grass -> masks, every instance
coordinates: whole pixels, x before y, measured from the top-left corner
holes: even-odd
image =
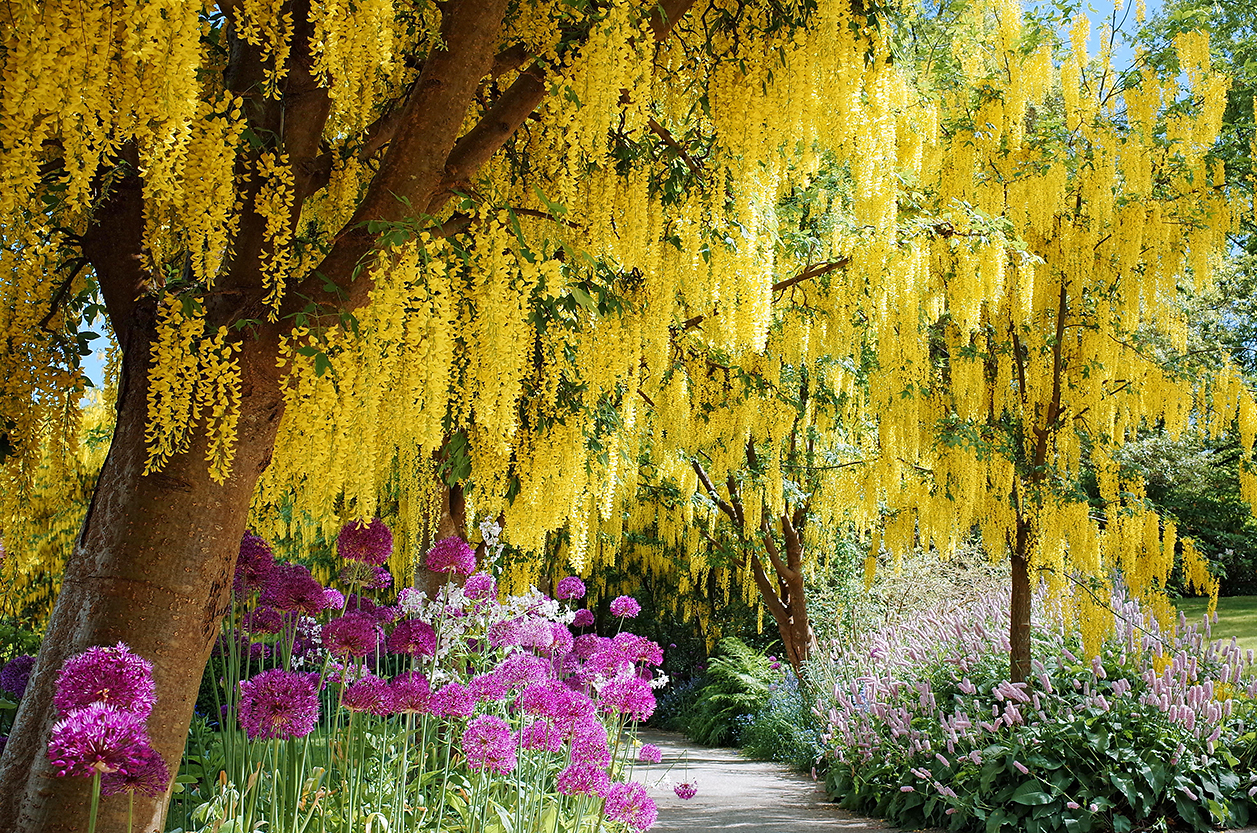
[[[1217,610],[1218,622],[1212,626],[1212,636],[1216,639],[1229,639],[1233,636],[1237,638],[1241,647],[1257,650],[1257,596],[1219,597]],[[1190,623],[1198,623],[1204,615],[1208,602],[1207,598],[1181,598],[1174,603],[1184,614]]]

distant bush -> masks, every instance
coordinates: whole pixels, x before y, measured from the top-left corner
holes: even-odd
[[[755,759],[776,761],[804,771],[813,768],[822,752],[819,721],[806,701],[796,677],[787,671],[779,682],[772,685],[766,698],[756,711],[743,717],[738,737],[739,744],[747,755]]]
[[[1023,831],[1039,833],[1165,829],[1172,824],[1196,831],[1247,823],[1255,806],[1257,748],[1257,682],[1244,682],[1253,658],[1232,644],[1211,643],[1198,626],[1163,630],[1135,601],[1113,598],[1112,632],[1093,661],[1084,659],[1079,636],[1039,610],[1034,640],[1034,679],[1025,685],[1007,681],[1007,608],[1003,596],[992,596],[960,608],[942,609],[882,628],[812,664],[812,673],[826,678],[819,711],[830,716],[825,731],[828,789],[845,807],[882,816],[904,827],[939,826],[955,831]]]
[[[710,660],[706,672],[699,683],[696,699],[680,729],[692,740],[708,746],[728,746],[737,744],[741,719],[760,711],[768,699],[771,686],[780,680],[781,674],[775,662],[737,638],[727,637],[718,644],[717,655]]]

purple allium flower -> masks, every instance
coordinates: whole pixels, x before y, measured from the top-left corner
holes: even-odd
[[[551,718],[568,732],[575,732],[576,728],[592,721],[596,710],[594,702],[583,693],[564,686],[565,691],[560,695],[556,694],[552,707]]]
[[[482,702],[489,702],[503,699],[507,695],[508,687],[496,673],[491,671],[473,677],[469,684],[470,691]]]
[[[109,796],[129,792],[152,797],[162,795],[170,784],[170,772],[164,760],[157,751],[148,746],[143,746],[135,751],[127,765],[120,770],[102,775],[100,787],[102,796]]]
[[[662,751],[658,746],[651,744],[643,744],[639,751],[638,760],[644,763],[657,764],[662,761]]]
[[[430,686],[428,679],[421,673],[417,671],[411,671],[402,674],[392,680],[390,684],[392,688],[394,704],[398,713],[409,713],[416,714],[425,713],[429,710]]]
[[[419,619],[404,619],[399,621],[388,638],[387,647],[390,652],[416,656],[431,657],[436,653],[437,639],[435,631],[429,623]]]
[[[340,591],[330,588],[324,588],[324,604],[326,610],[344,610],[346,603],[346,598]]]
[[[275,557],[269,545],[265,540],[250,532],[246,532],[242,539],[234,573],[233,589],[236,596],[243,596],[252,591],[262,589],[267,583],[271,573],[275,567]]]
[[[583,628],[592,626],[595,622],[595,618],[592,612],[587,609],[581,609],[576,611],[572,624],[574,628]]]
[[[622,632],[612,638],[612,645],[619,649],[628,659],[634,662],[641,662],[651,666],[658,666],[662,664],[663,658],[663,650],[658,644],[644,637],[628,632]]]
[[[544,682],[531,684],[524,689],[516,700],[516,707],[526,713],[534,716],[557,717],[561,705],[561,701],[571,691],[558,682],[552,680]]]
[[[607,773],[603,768],[587,763],[573,763],[560,772],[556,780],[557,791],[566,795],[586,795],[603,796],[610,787],[610,780]]]
[[[381,590],[386,589],[392,585],[393,581],[393,576],[386,567],[378,566],[373,569],[371,578],[365,585],[367,589],[376,590]]]
[[[593,634],[582,634],[574,639],[573,651],[581,660],[588,660],[600,652],[610,649],[614,645],[610,639]]]
[[[243,629],[254,634],[277,634],[283,629],[283,615],[273,607],[265,606],[260,606],[245,615],[242,622]]]
[[[531,654],[516,652],[506,657],[496,668],[495,672],[503,684],[511,688],[521,688],[548,678],[550,671],[549,662]]]
[[[469,717],[474,711],[476,703],[476,698],[466,687],[456,682],[450,682],[432,694],[429,700],[429,712],[437,716],[444,717]]]
[[[366,584],[373,576],[374,565],[353,561],[349,561],[339,571],[337,577],[340,583],[350,586],[358,586]]]
[[[107,773],[124,770],[134,763],[137,748],[147,746],[144,718],[134,712],[120,710],[108,703],[95,701],[84,707],[75,709],[54,724],[47,751],[57,775],[63,777],[90,777],[94,772]]]
[[[36,662],[36,658],[31,655],[18,655],[0,667],[0,690],[18,699],[22,697],[28,684],[31,673]]]
[[[599,708],[605,712],[619,712],[633,720],[642,721],[648,719],[655,710],[656,700],[654,693],[647,682],[637,677],[618,679],[608,684],[602,689],[599,699]]]
[[[488,629],[488,641],[493,647],[504,648],[519,645],[523,631],[523,620],[517,619],[509,619],[493,623]]]
[[[393,552],[393,537],[391,531],[383,521],[377,517],[365,525],[359,522],[348,523],[341,530],[337,539],[337,551],[342,559],[374,565],[382,565],[388,561]]]
[[[453,573],[468,576],[475,572],[476,566],[475,554],[467,543],[462,539],[456,536],[451,536],[437,542],[427,553],[425,565],[429,571],[443,573]]]
[[[648,796],[645,787],[639,782],[613,783],[607,791],[604,812],[608,819],[621,822],[632,829],[643,831],[652,826],[657,819],[657,808],[654,801]]]
[[[492,575],[484,572],[477,572],[467,578],[463,588],[465,596],[470,599],[477,600],[490,598],[495,596],[497,591],[496,583]]]
[[[567,626],[559,622],[550,622],[549,627],[551,639],[548,651],[556,657],[563,657],[570,653],[574,644],[574,638]]]
[[[514,741],[511,730],[503,719],[491,715],[481,715],[470,721],[462,736],[462,748],[469,767],[477,771],[485,769],[501,774],[506,774],[514,770],[517,762]]]
[[[588,720],[575,727],[571,739],[570,756],[573,763],[583,763],[605,767],[609,765],[611,759],[607,733],[605,727],[599,722],[592,720]]]
[[[277,563],[271,573],[259,597],[259,604],[269,605],[283,612],[295,612],[310,616],[316,616],[326,608],[327,604],[323,586],[311,576],[308,568],[298,564]]]
[[[687,781],[677,784],[674,788],[675,793],[681,800],[690,800],[697,794],[696,783]]]
[[[94,702],[106,703],[120,710],[135,713],[142,721],[147,719],[156,701],[155,684],[152,675],[152,664],[132,652],[124,643],[120,642],[114,647],[95,646],[66,660],[58,676],[53,702],[61,716]]]
[[[397,712],[394,690],[389,682],[373,675],[365,675],[347,687],[343,693],[342,704],[351,711],[366,711],[378,716],[385,716]]]
[[[641,606],[632,596],[619,596],[610,603],[610,613],[614,616],[624,618],[635,618],[641,611]]]
[[[554,753],[561,752],[563,743],[563,735],[558,727],[546,720],[539,719],[531,721],[521,732],[521,744],[525,750],[542,750]]]
[[[355,612],[350,612],[331,620],[323,627],[321,636],[323,644],[330,654],[340,659],[346,659],[350,657],[362,657],[375,651],[382,639],[382,632],[376,620],[371,616]]]
[[[241,695],[239,710],[239,722],[251,740],[268,739],[289,739],[303,737],[312,731],[319,718],[320,706],[316,688],[319,675],[274,669],[262,673],[240,683]]]
[[[583,598],[586,592],[586,587],[582,580],[576,576],[569,576],[560,580],[557,585],[554,592],[554,597],[559,600],[578,599]]]

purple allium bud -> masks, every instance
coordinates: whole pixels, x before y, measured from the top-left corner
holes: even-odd
[[[31,655],[18,655],[0,667],[0,690],[10,695],[16,699],[20,699],[23,695],[29,682],[30,676],[37,659]]]
[[[439,541],[428,551],[425,562],[426,568],[432,572],[447,573],[453,573],[468,576],[475,572],[476,566],[475,554],[467,543],[462,539],[456,536],[451,536]]]
[[[394,704],[398,712],[418,714],[427,712],[429,708],[430,686],[428,679],[421,673],[417,671],[410,671],[402,674],[392,680],[390,684],[392,688]]]
[[[106,703],[120,710],[135,713],[142,722],[147,719],[156,701],[155,685],[152,674],[152,664],[132,652],[125,643],[120,642],[114,647],[95,646],[66,660],[58,676],[53,702],[61,716],[95,702]]]
[[[165,762],[159,753],[150,747],[144,746],[136,750],[127,765],[115,772],[104,774],[101,779],[101,796],[109,796],[130,792],[152,797],[161,796],[170,784],[170,772]]]
[[[557,585],[554,593],[554,597],[561,600],[576,599],[583,598],[586,592],[586,587],[582,580],[576,576],[569,576],[560,580]]]
[[[95,701],[84,707],[75,709],[53,725],[47,752],[57,775],[63,777],[90,777],[94,772],[107,773],[122,771],[132,763],[137,749],[147,745],[144,718],[134,712],[122,711],[102,701]]]
[[[388,682],[373,675],[366,675],[348,686],[344,691],[342,701],[345,707],[352,711],[367,711],[378,716],[386,716],[396,712],[394,691]]]
[[[429,712],[440,717],[470,717],[474,711],[476,703],[476,699],[469,689],[455,681],[445,685],[432,694],[429,700]]]
[[[429,623],[419,619],[404,619],[398,622],[388,639],[387,646],[388,650],[393,653],[427,657],[435,656],[437,639],[435,631]]]
[[[662,760],[662,751],[658,746],[651,744],[643,744],[639,751],[638,758],[640,762],[654,764],[659,764]]]
[[[338,535],[337,548],[339,555],[346,560],[381,566],[388,561],[393,552],[393,537],[391,531],[383,521],[377,517],[365,525],[359,522],[352,522],[345,525]]]
[[[492,575],[484,572],[478,572],[468,577],[463,589],[467,598],[477,600],[490,598],[496,595],[496,583]]]
[[[635,618],[641,611],[641,606],[632,596],[619,596],[610,603],[610,611],[613,616],[624,618]]]
[[[494,715],[481,715],[470,721],[462,736],[462,747],[468,766],[475,771],[486,769],[499,774],[507,774],[514,770],[517,762],[514,741],[511,730],[504,720]]]
[[[269,605],[283,612],[297,612],[309,616],[316,616],[325,609],[327,603],[324,593],[324,587],[310,575],[309,569],[299,564],[278,563],[271,573],[259,597],[259,604]]]
[[[657,808],[654,801],[648,796],[645,787],[639,782],[613,783],[606,792],[604,812],[608,819],[621,822],[631,829],[643,831],[652,826],[657,819]]]
[[[559,773],[556,782],[557,791],[566,795],[582,795],[603,796],[610,786],[610,780],[606,771],[601,767],[587,763],[573,763]]]
[[[374,617],[359,612],[349,612],[330,621],[323,627],[321,637],[323,645],[328,652],[339,659],[346,659],[350,657],[362,657],[374,652],[378,647],[382,637],[382,630]]]
[[[241,691],[239,722],[251,740],[268,739],[289,739],[303,737],[312,731],[319,718],[320,706],[316,689],[318,675],[276,669],[263,672],[240,684]]]
[[[696,785],[694,782],[683,782],[676,785],[674,789],[675,794],[682,800],[688,800],[693,799],[697,792]]]
[[[233,583],[233,590],[237,596],[242,596],[252,591],[262,589],[268,581],[271,573],[275,567],[275,558],[270,546],[265,540],[250,532],[246,532],[242,539],[236,565]]]
[[[592,612],[587,609],[581,609],[576,611],[572,624],[574,628],[583,628],[592,626],[595,622],[595,618]]]
[[[245,630],[254,634],[272,634],[279,633],[283,626],[283,616],[277,609],[267,606],[260,606],[245,615],[242,623]]]

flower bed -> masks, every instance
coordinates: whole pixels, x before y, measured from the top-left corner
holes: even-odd
[[[1034,639],[1033,680],[1023,684],[1007,680],[1008,618],[1005,598],[992,596],[961,609],[943,610],[878,630],[811,666],[824,694],[817,708],[826,722],[827,790],[847,808],[878,814],[904,826],[936,826],[959,831],[1123,831],[1175,824],[1197,831],[1248,822],[1257,792],[1256,682],[1246,676],[1254,657],[1232,644],[1211,642],[1207,625],[1164,629],[1135,602],[1117,595],[1112,599],[1112,630],[1095,658],[1085,659],[1078,635],[1040,609]]]

